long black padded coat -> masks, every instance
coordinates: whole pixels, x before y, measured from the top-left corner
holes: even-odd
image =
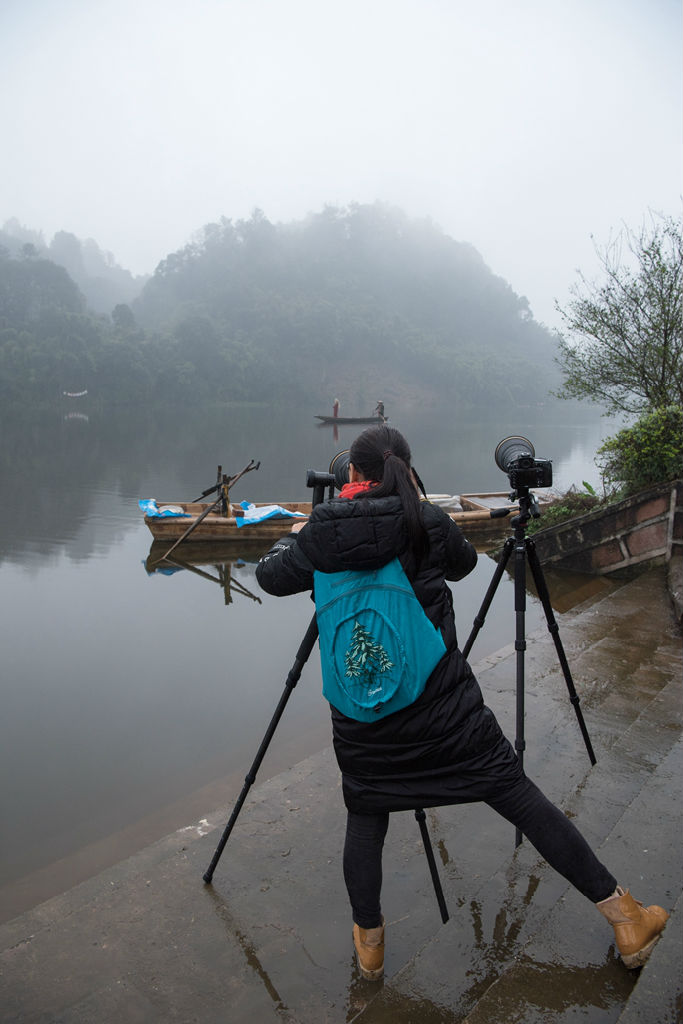
[[[317,505],[300,533],[284,536],[261,560],[256,570],[258,582],[267,593],[282,596],[313,589],[313,571],[331,572],[379,568],[398,556],[419,601],[434,626],[440,629],[447,651],[430,676],[421,696],[410,706],[369,724],[346,717],[331,705],[334,748],[342,776],[346,808],[357,813],[375,813],[482,800],[520,777],[519,761],[491,711],[484,704],[480,688],[458,646],[451,593],[445,580],[458,581],[473,569],[478,556],[455,523],[437,506],[422,501],[422,515],[429,539],[429,549],[418,566],[410,554],[403,510],[398,496],[375,499],[370,497],[336,498]]]

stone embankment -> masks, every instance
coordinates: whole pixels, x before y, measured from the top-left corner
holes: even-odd
[[[599,508],[561,524],[538,531],[533,538],[540,561],[555,568],[605,575],[629,576],[652,564],[666,564],[668,571],[669,588],[680,622],[683,617],[683,480],[678,480],[645,490],[604,508]]]
[[[0,1018],[4,1024],[150,1024],[174,1022],[258,1024],[387,1024],[515,1024],[674,1024],[682,1019],[681,932],[680,782],[683,759],[681,630],[671,607],[664,567],[657,565],[632,580],[606,584],[600,594],[560,618],[560,632],[598,763],[591,768],[549,631],[528,637],[526,660],[526,769],[581,829],[604,862],[635,897],[674,911],[649,963],[639,973],[625,969],[616,955],[612,931],[597,911],[539,858],[526,840],[515,850],[513,828],[482,804],[429,810],[428,823],[451,920],[442,925],[414,815],[393,814],[385,849],[383,906],[388,925],[384,983],[365,982],[358,974],[353,955],[350,918],[341,870],[344,818],[338,769],[328,749],[252,789],[209,887],[201,881],[238,792],[226,794],[226,806],[85,883],[0,927]],[[516,654],[513,643],[475,666],[483,691],[510,737],[515,733]]]

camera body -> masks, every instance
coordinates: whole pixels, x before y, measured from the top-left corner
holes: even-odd
[[[536,459],[530,455],[522,455],[509,465],[508,474],[512,488],[517,491],[523,488],[542,487],[550,487],[552,483],[552,463],[548,460]]]
[[[498,445],[495,452],[495,461],[499,468],[508,474],[511,486],[516,491],[537,487],[548,487],[552,485],[552,464],[551,460],[536,459],[534,446],[527,438],[520,436],[510,436],[502,440]]]

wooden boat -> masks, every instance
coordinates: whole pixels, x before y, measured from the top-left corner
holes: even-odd
[[[361,424],[382,424],[388,421],[386,417],[376,415],[364,417],[357,417],[329,416],[317,415],[314,417],[322,422],[318,425],[330,425]]]
[[[236,523],[242,511],[238,505],[230,504],[230,515],[224,515],[218,510],[208,513],[192,530],[188,537],[188,541],[194,543],[207,541],[222,542],[244,541],[250,539],[276,539],[288,531],[289,525],[301,519],[288,516],[275,517],[240,527]],[[173,502],[168,504],[190,514],[175,517],[144,516],[144,521],[155,540],[167,540],[169,544],[177,540],[204,514],[211,503],[197,502]],[[291,512],[300,512],[307,516],[311,510],[311,502],[282,502],[281,507]],[[256,502],[256,507],[263,507],[274,503]]]
[[[288,532],[292,524],[303,520],[286,516],[271,518],[240,527],[236,524],[241,510],[239,506],[231,505],[231,515],[225,516],[218,511],[207,514],[188,536],[187,543],[217,542],[234,544],[238,547],[248,541],[274,540]],[[504,528],[509,514],[517,511],[518,506],[510,502],[508,492],[489,492],[480,495],[463,494],[458,497],[445,495],[429,495],[429,499],[442,507],[462,529]],[[155,541],[164,541],[170,545],[177,540],[205,513],[210,503],[195,502],[191,503],[175,502],[169,503],[189,514],[181,517],[166,517],[144,516],[144,521]],[[310,515],[311,502],[283,502],[279,505],[285,509]],[[256,502],[256,508],[274,503]]]

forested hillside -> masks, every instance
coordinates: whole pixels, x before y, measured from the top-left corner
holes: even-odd
[[[67,272],[30,246],[0,255],[0,394],[5,400],[48,397],[64,390],[86,388],[103,401],[251,400],[288,401],[315,394],[327,405],[340,392],[366,401],[437,397],[468,403],[515,401],[538,402],[557,381],[554,337],[532,319],[527,302],[488,269],[475,248],[450,238],[431,223],[409,220],[401,211],[377,204],[326,209],[299,222],[274,225],[258,210],[246,221],[223,220],[205,227],[196,241],[163,260],[137,297],[128,304],[120,299],[106,316],[96,315]]]
[[[139,294],[147,278],[134,276],[116,263],[112,254],[101,250],[93,239],[81,240],[68,231],[58,231],[48,245],[41,232],[25,228],[14,218],[7,221],[0,230],[0,249],[16,258],[35,258],[48,259],[64,268],[83,293],[89,308],[95,312],[108,315],[116,304],[129,302]]]

